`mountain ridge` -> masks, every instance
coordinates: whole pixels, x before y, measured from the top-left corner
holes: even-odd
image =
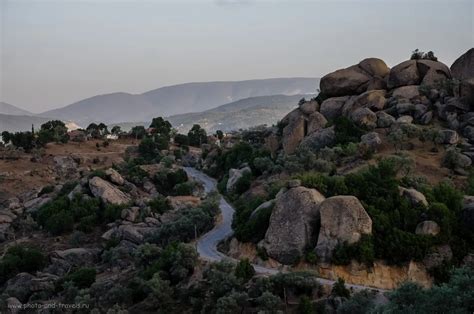
[[[75,121],[77,124],[85,125],[91,122],[118,123],[125,121],[136,122],[150,120],[154,116],[168,116],[190,112],[200,112],[237,100],[251,97],[281,94],[289,95],[314,93],[319,83],[319,78],[273,78],[255,80],[233,81],[193,82],[162,87],[139,94],[120,92],[93,96],[73,103],[64,107],[42,112],[36,116],[49,117]]]

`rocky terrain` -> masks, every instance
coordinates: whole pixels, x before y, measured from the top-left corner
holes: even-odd
[[[237,208],[234,224],[235,235],[221,249],[235,257],[244,256],[261,265],[289,265],[298,269],[316,269],[327,278],[342,277],[348,282],[391,289],[410,279],[426,287],[446,279],[450,268],[462,266],[472,267],[472,177],[473,148],[474,140],[471,135],[473,103],[474,49],[470,49],[450,67],[434,58],[418,55],[391,68],[381,59],[368,58],[355,65],[322,76],[319,97],[308,100],[286,115],[277,127],[257,132],[243,132],[242,137],[247,143],[240,143],[225,152],[210,149],[202,163],[203,169],[221,180],[221,191],[226,192]]]
[[[85,140],[73,143],[62,124],[44,124],[39,132],[2,136],[8,140],[0,149],[0,276],[2,313],[166,313],[189,312],[218,313],[386,313],[473,312],[474,279],[474,173],[472,169],[474,145],[472,113],[474,109],[474,49],[469,50],[449,68],[431,54],[414,53],[411,59],[389,68],[382,59],[369,58],[347,68],[327,74],[321,79],[319,96],[300,101],[274,126],[252,128],[229,134],[209,134],[198,126],[186,134],[176,134],[167,120],[154,118],[148,130],[120,132],[117,140],[108,140],[105,133],[85,130]],[[216,179],[195,180],[199,170]],[[210,232],[216,224],[226,226]],[[217,181],[218,195],[212,188]]]

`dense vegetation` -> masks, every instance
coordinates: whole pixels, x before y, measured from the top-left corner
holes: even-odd
[[[455,261],[459,261],[472,246],[474,237],[472,231],[466,229],[462,221],[461,209],[462,195],[449,181],[442,182],[433,187],[424,184],[423,190],[428,197],[430,205],[426,209],[423,205],[415,206],[411,205],[406,198],[400,196],[398,187],[411,178],[407,177],[400,179],[397,176],[404,165],[404,161],[394,158],[382,160],[377,166],[370,166],[364,170],[344,176],[331,176],[318,173],[307,173],[299,176],[305,186],[317,189],[328,197],[336,195],[354,195],[361,200],[373,221],[373,235],[354,245],[342,244],[335,249],[334,263],[346,264],[353,258],[369,264],[376,258],[384,259],[391,263],[399,264],[413,259],[420,260],[425,256],[429,248],[436,244],[449,243],[453,249]],[[442,233],[435,237],[416,235],[414,231],[418,223],[427,219],[436,221],[441,227]]]

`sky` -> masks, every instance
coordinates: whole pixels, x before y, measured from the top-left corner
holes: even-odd
[[[367,57],[379,57],[391,66],[409,58],[411,51],[417,48],[424,51],[433,50],[440,60],[450,66],[454,60],[474,45],[474,0],[468,0],[398,0],[309,1],[293,0],[175,0],[171,1],[65,0],[46,1],[34,0],[0,0],[0,100],[36,113],[60,107],[91,96],[115,92],[141,93],[164,86],[188,82],[234,80],[280,77],[320,77],[334,70],[352,65]]]

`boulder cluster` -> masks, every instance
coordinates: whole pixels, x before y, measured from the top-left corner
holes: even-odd
[[[464,146],[464,155],[470,158],[474,157],[474,103],[474,49],[471,49],[458,59],[450,68],[441,62],[422,59],[405,61],[390,69],[383,60],[372,58],[365,59],[355,65],[325,75],[320,81],[320,96],[309,101],[301,102],[299,106],[282,119],[280,126],[281,130],[281,144],[286,154],[293,154],[301,145],[316,149],[331,145],[335,139],[334,127],[329,123],[339,117],[346,117],[364,129],[389,128],[403,124],[429,125],[438,121],[445,126],[444,138],[439,140],[443,144],[453,145],[463,142]]]
[[[284,264],[292,264],[298,261],[307,250],[314,250],[321,261],[326,262],[330,261],[335,247],[339,244],[345,243],[352,244],[358,242],[363,234],[372,234],[372,221],[360,202],[355,196],[334,196],[327,199],[317,190],[299,186],[298,180],[289,182],[288,187],[278,193],[270,219],[269,227],[262,244],[269,256]]]

